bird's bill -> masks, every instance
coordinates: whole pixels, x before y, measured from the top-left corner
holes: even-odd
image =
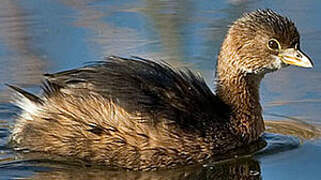
[[[313,66],[313,64],[310,58],[301,51],[299,49],[289,48],[290,49],[286,49],[280,52],[278,56],[279,56],[282,61],[287,64],[292,65],[309,68],[312,68]]]

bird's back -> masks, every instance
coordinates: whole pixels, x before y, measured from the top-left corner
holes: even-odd
[[[118,57],[109,57],[106,61],[96,62],[86,67],[78,69],[66,71],[54,74],[46,74],[49,87],[45,91],[45,96],[52,96],[59,92],[76,95],[80,92],[91,94],[97,94],[107,99],[112,101],[129,113],[140,113],[143,120],[147,122],[158,122],[161,116],[169,121],[181,124],[183,128],[189,126],[193,127],[197,125],[195,121],[200,119],[217,120],[225,120],[228,115],[228,107],[215,95],[212,92],[201,77],[192,73],[190,70],[186,69],[182,71],[171,68],[167,63],[158,63],[148,60],[139,58],[131,59],[126,59]],[[185,117],[180,120],[176,117]]]

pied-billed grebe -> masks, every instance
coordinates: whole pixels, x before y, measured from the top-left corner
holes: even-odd
[[[140,58],[128,59],[117,57],[110,57],[105,61],[95,63],[82,68],[51,74],[45,74],[46,80],[43,86],[43,95],[38,97],[16,87],[9,86],[18,92],[17,104],[23,110],[17,121],[12,133],[11,139],[17,147],[35,151],[77,158],[93,163],[136,170],[144,170],[199,163],[211,157],[219,156],[235,148],[246,145],[257,140],[264,130],[264,125],[261,113],[262,109],[259,102],[259,84],[265,74],[289,65],[295,65],[305,67],[312,67],[311,61],[300,49],[299,34],[293,22],[270,10],[259,10],[245,15],[232,24],[223,43],[218,59],[216,74],[217,84],[216,94],[213,94],[202,78],[187,70],[182,71],[175,69],[164,63],[158,63]]]

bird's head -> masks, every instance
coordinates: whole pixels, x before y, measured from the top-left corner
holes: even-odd
[[[244,73],[259,74],[263,74],[274,71],[286,66],[291,65],[310,68],[313,66],[311,59],[300,50],[300,36],[293,22],[287,18],[280,15],[271,10],[257,10],[257,11],[250,13],[244,15],[233,23],[230,28],[223,43],[221,51],[219,56],[218,69],[228,67],[232,70]]]

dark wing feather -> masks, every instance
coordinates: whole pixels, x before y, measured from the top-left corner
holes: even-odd
[[[201,77],[194,74],[190,70],[183,71],[179,71],[172,68],[166,63],[158,63],[148,60],[140,58],[128,59],[117,57],[109,57],[106,61],[100,62],[78,69],[51,74],[46,75],[48,81],[45,90],[45,95],[49,96],[61,88],[66,89],[70,89],[74,92],[81,91],[90,91],[98,93],[106,98],[112,99],[116,103],[129,112],[140,112],[145,117],[147,122],[156,122],[160,119],[164,119],[178,123],[188,127],[195,128],[195,126],[203,127],[205,122],[209,121],[226,119],[229,114],[229,108],[216,96],[212,92]]]
[[[6,84],[7,86],[13,90],[18,93],[32,102],[39,104],[42,104],[43,102],[43,100],[35,95],[32,94],[22,89],[12,85]]]

